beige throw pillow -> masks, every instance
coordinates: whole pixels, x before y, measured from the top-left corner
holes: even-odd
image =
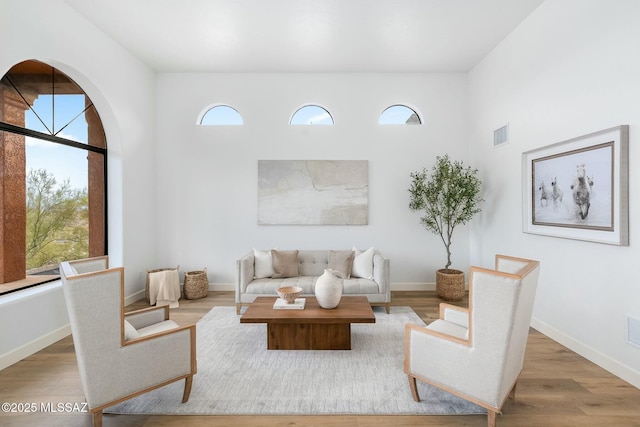
[[[336,275],[344,279],[349,279],[351,275],[355,253],[354,251],[337,251],[331,250],[329,253],[329,257],[328,268],[334,271]]]
[[[274,278],[280,278],[295,277],[299,275],[298,264],[298,250],[292,251],[284,251],[272,250],[271,252],[273,263],[274,274],[271,276]]]

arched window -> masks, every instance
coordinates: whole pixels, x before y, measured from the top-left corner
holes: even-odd
[[[323,107],[316,105],[307,105],[298,109],[292,116],[290,120],[290,125],[334,125],[334,120],[330,113]]]
[[[243,125],[243,119],[237,110],[227,105],[217,105],[207,109],[201,116],[198,121],[198,125]]]
[[[422,121],[418,113],[413,109],[405,105],[397,104],[399,105],[393,105],[385,109],[381,114],[379,118],[379,124],[400,124],[405,125],[422,124]]]
[[[4,191],[0,200],[0,211],[13,213],[0,218],[0,234],[4,251],[0,251],[0,294],[21,288],[12,282],[20,281],[28,286],[57,278],[57,267],[60,261],[107,254],[106,227],[106,141],[103,126],[93,103],[82,89],[70,78],[50,65],[34,60],[18,63],[6,73],[0,82],[0,149],[4,156],[0,156],[1,168],[4,173],[0,177]]]

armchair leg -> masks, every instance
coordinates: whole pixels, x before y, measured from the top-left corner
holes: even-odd
[[[186,377],[185,382],[185,386],[183,396],[182,403],[186,403],[189,399],[192,386],[193,379],[193,375],[190,375]]]
[[[92,410],[92,417],[93,427],[102,427],[102,423],[103,415],[102,409],[98,409],[100,410]]]
[[[416,378],[409,375],[408,378],[411,391],[413,399],[417,402],[421,401],[420,400],[419,394],[417,389]]]
[[[496,427],[496,422],[497,412],[490,410],[489,409],[487,414],[488,418],[488,427]]]
[[[515,382],[508,396],[509,399],[515,399],[516,390],[517,382]]]
[[[385,307],[386,314],[390,314],[390,305],[391,304],[387,303],[386,302]]]
[[[236,314],[239,315],[241,310],[242,304],[236,304]]]

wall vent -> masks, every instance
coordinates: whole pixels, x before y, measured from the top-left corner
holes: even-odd
[[[508,142],[508,130],[509,126],[508,124],[498,129],[494,130],[494,146],[497,146]]]
[[[632,317],[627,314],[627,342],[635,346],[640,347],[640,319]]]

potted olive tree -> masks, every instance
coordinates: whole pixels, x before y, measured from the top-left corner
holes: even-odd
[[[426,229],[440,236],[446,249],[447,261],[445,267],[437,271],[436,278],[436,289],[439,297],[446,300],[459,300],[465,295],[464,275],[462,271],[450,268],[451,264],[451,246],[453,232],[456,226],[467,223],[476,213],[480,212],[480,205],[483,200],[480,196],[481,182],[477,175],[477,169],[466,167],[459,161],[451,161],[446,154],[442,157],[438,156],[430,174],[426,169],[411,173],[410,200],[409,206],[412,211],[420,211],[424,214],[419,220]]]

